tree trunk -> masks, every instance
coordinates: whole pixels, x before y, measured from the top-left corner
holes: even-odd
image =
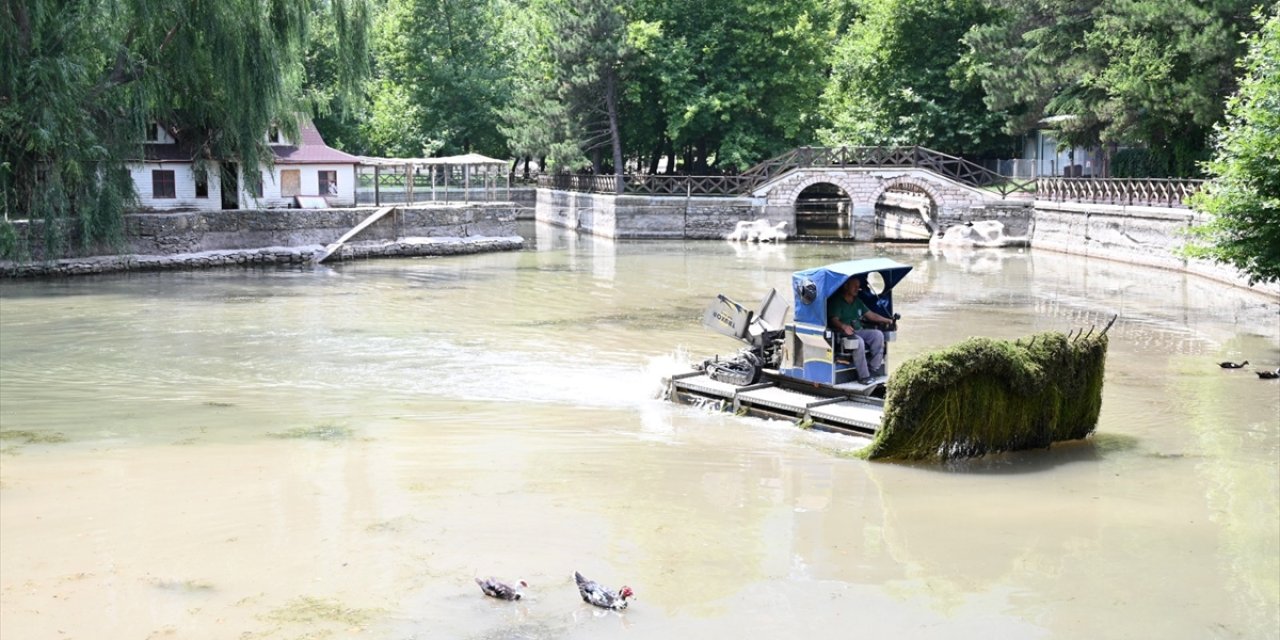
[[[663,150],[663,139],[659,138],[655,145],[649,158],[648,174],[652,175],[656,174],[658,170],[658,166]]]
[[[695,154],[696,168],[699,176],[708,174],[707,157],[707,144],[705,138],[699,140],[696,146]]]
[[[615,179],[615,194],[621,194],[624,190],[623,163],[620,135],[619,114],[617,97],[618,91],[618,81],[616,73],[611,69],[606,80],[606,104],[609,123]]]

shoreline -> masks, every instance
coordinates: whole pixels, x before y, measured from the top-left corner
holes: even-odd
[[[313,263],[315,256],[325,249],[325,245],[312,244],[300,246],[276,246],[251,249],[227,249],[160,255],[133,254],[92,256],[37,262],[0,261],[0,278],[55,277],[142,271],[196,270],[230,266],[301,265]],[[389,241],[354,241],[346,244],[326,260],[335,262],[382,257],[415,257],[465,255],[502,251],[519,251],[525,246],[521,236],[472,236],[468,237],[412,237]]]

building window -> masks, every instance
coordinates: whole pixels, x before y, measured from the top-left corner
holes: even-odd
[[[195,179],[195,196],[198,198],[208,198],[208,184],[207,175],[197,175]]]
[[[300,181],[300,170],[281,170],[281,197],[288,197],[295,196],[301,194]]]
[[[254,183],[249,185],[250,191],[255,198],[263,198],[263,186],[266,180],[262,173],[260,171],[257,175],[257,180],[252,182]]]
[[[269,129],[268,136],[268,142],[275,144],[280,143],[280,132],[278,127],[273,126]]]
[[[158,141],[157,125],[154,123],[150,123],[145,130],[145,141],[150,142],[154,142]]]
[[[175,178],[174,171],[170,170],[152,170],[152,197],[159,199],[176,199]]]
[[[319,195],[337,196],[338,192],[337,171],[318,171],[319,187]]]

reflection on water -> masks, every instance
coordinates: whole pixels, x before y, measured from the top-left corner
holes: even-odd
[[[337,267],[137,274],[0,285],[0,637],[207,638],[387,637],[391,638],[812,637],[1277,637],[1280,623],[1280,383],[1215,366],[1222,359],[1280,363],[1277,304],[1184,275],[1025,250],[931,253],[924,247],[609,241],[530,224],[531,248],[520,253],[349,263]],[[698,326],[703,305],[717,293],[755,302],[772,286],[786,291],[793,270],[871,254],[914,264],[895,301],[904,318],[890,363],[976,335],[1003,337],[1103,325],[1115,315],[1101,423],[1091,441],[940,466],[868,464],[849,457],[860,441],[655,400],[662,374],[736,344]],[[639,598],[625,614],[597,612],[577,599],[573,570],[615,587],[631,585]],[[490,574],[529,581],[526,599],[512,605],[482,598],[471,577]]]

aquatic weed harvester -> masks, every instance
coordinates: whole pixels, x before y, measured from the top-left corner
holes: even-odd
[[[792,274],[794,319],[786,323],[789,305],[772,289],[754,310],[719,294],[702,319],[706,326],[747,344],[731,357],[715,357],[669,379],[668,397],[677,402],[708,405],[741,414],[794,421],[802,426],[872,438],[858,454],[869,459],[943,459],[1049,446],[1053,442],[1082,439],[1094,431],[1100,410],[1109,323],[1099,331],[1046,332],[1015,341],[975,338],[907,360],[889,377],[886,364],[868,378],[858,378],[855,349],[864,349],[864,342],[849,340],[829,327],[830,306],[847,280],[857,277],[866,284],[857,295],[867,309],[895,322],[883,328],[886,346],[895,339],[899,316],[893,309],[893,289],[913,268],[882,257],[841,262]]]

